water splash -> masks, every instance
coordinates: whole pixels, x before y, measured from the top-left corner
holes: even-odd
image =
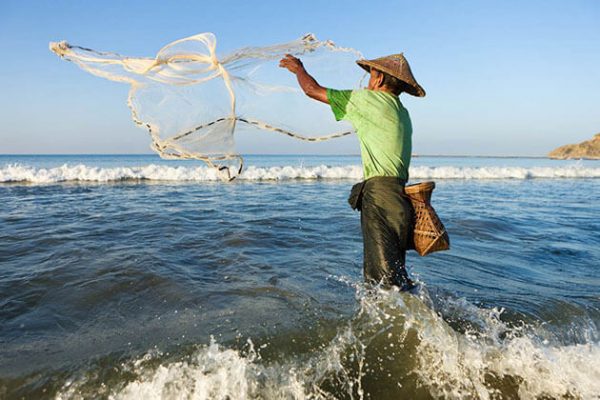
[[[446,306],[467,316],[477,323],[456,331],[445,320],[444,310],[431,309],[432,300],[425,286],[415,295],[392,291],[372,290],[353,282],[357,295],[357,309],[353,317],[337,329],[332,339],[324,341],[306,354],[293,352],[276,361],[263,356],[250,339],[242,349],[229,348],[212,340],[208,345],[195,347],[188,355],[175,357],[158,352],[152,352],[121,365],[122,382],[109,388],[100,380],[91,385],[94,391],[103,386],[108,398],[117,399],[145,398],[238,399],[267,398],[311,399],[418,398],[473,399],[514,398],[526,399],[549,398],[570,398],[593,399],[600,393],[600,348],[597,343],[571,345],[549,342],[540,328],[524,325],[513,327],[502,320],[503,310],[478,308],[462,299],[443,300]],[[60,399],[87,397],[93,373],[78,381],[67,382],[56,397]]]

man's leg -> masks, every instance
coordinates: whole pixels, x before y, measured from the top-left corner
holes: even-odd
[[[395,285],[405,289],[409,289],[414,286],[405,269],[405,260],[408,237],[408,229],[410,229],[410,210],[404,199],[393,192],[382,201],[378,201],[377,196],[368,196],[363,202],[361,213],[361,226],[363,235],[364,253],[364,270],[365,280],[374,283],[382,282],[386,286]]]

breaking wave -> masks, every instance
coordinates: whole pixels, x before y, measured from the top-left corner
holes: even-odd
[[[170,166],[153,164],[136,167],[95,167],[82,164],[72,165],[67,164],[52,168],[41,168],[18,164],[13,164],[0,167],[0,183],[17,182],[41,184],[63,182],[106,182],[143,180],[189,182],[220,181],[217,170],[205,167]],[[411,179],[472,179],[476,180],[491,179],[567,179],[600,178],[600,167],[571,166],[551,167],[464,167],[442,166],[435,167],[417,166],[410,169]],[[359,180],[363,177],[361,165],[330,166],[320,165],[308,167],[299,166],[259,167],[250,166],[239,176],[238,180],[251,181],[319,180]]]
[[[468,399],[518,398],[522,399],[557,398],[596,399],[600,389],[600,347],[595,343],[566,345],[546,339],[541,327],[510,326],[500,318],[504,310],[478,308],[463,299],[444,299],[445,307],[470,322],[469,328],[456,329],[450,326],[440,314],[430,307],[431,301],[425,289],[417,296],[395,292],[379,292],[374,295],[359,294],[358,309],[352,318],[337,329],[334,335],[307,353],[287,355],[270,360],[261,356],[261,351],[272,344],[255,345],[250,338],[242,349],[228,348],[215,342],[194,348],[186,355],[173,358],[156,350],[121,364],[115,384],[108,385],[91,370],[86,376],[67,381],[56,395],[58,399],[84,398],[100,394],[112,399],[158,399],[162,398],[217,399],[304,399],[425,398]]]

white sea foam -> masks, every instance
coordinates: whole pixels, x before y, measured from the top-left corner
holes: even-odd
[[[220,181],[219,173],[214,169],[202,167],[173,166],[152,164],[138,167],[98,167],[81,164],[73,165],[66,164],[52,168],[41,168],[19,164],[13,164],[0,167],[0,183],[17,182],[40,184],[63,182],[108,182],[138,180],[191,182]],[[554,167],[491,167],[415,166],[410,169],[411,179],[533,179],[537,178],[556,179],[600,178],[600,167],[585,167],[577,165]],[[361,165],[330,166],[320,165],[308,167],[300,166],[261,167],[249,166],[238,179],[248,181],[314,180],[335,180],[344,179],[357,181],[363,178]]]
[[[436,398],[459,399],[470,398],[487,399],[498,398],[499,387],[490,387],[489,380],[510,377],[513,381],[519,399],[562,398],[597,399],[600,392],[600,347],[598,343],[563,345],[546,341],[526,327],[518,328],[510,327],[499,319],[503,311],[496,309],[480,309],[463,300],[459,300],[462,311],[479,320],[483,328],[481,332],[470,331],[459,333],[453,330],[436,314],[422,314],[417,318],[412,318],[411,323],[417,330],[421,341],[417,348],[419,367],[416,372],[420,379],[428,388],[430,393]]]
[[[150,353],[129,363],[125,369],[138,378],[126,380],[121,387],[106,388],[111,399],[222,399],[279,398],[300,399],[367,398],[367,380],[384,387],[388,397],[405,398],[420,397],[414,390],[424,391],[435,398],[454,399],[485,399],[517,397],[521,399],[558,398],[597,399],[600,392],[600,348],[597,343],[567,345],[553,344],[540,339],[530,332],[509,327],[498,318],[503,311],[492,309],[480,309],[461,299],[453,305],[481,323],[481,331],[463,333],[455,331],[433,310],[426,305],[431,301],[425,291],[419,297],[407,294],[383,292],[374,297],[364,295],[364,291],[360,294],[358,311],[346,325],[341,327],[333,339],[319,347],[308,357],[292,357],[276,362],[264,362],[249,340],[249,350],[243,353],[223,347],[212,341],[210,345],[198,348],[192,355],[181,361],[162,361],[161,353]],[[82,380],[65,384],[56,398],[86,398],[90,382]]]

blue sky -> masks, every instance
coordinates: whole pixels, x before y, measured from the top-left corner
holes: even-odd
[[[600,1],[384,1],[372,4],[362,1],[295,2],[275,1],[95,1],[4,1],[0,2],[0,153],[149,153],[148,135],[132,123],[125,101],[128,87],[93,76],[58,58],[48,50],[48,41],[63,40],[101,50],[109,50],[129,55],[151,56],[167,42],[208,30],[216,34],[222,52],[249,45],[265,45],[292,40],[309,31],[342,45],[357,48],[368,58],[404,51],[417,78],[427,91],[427,97],[421,99],[403,95],[402,100],[411,113],[414,129],[414,152],[421,154],[542,155],[559,145],[588,139],[600,129]],[[256,140],[240,143],[237,149],[243,153],[326,153],[359,154],[355,138],[314,145],[260,135]]]

